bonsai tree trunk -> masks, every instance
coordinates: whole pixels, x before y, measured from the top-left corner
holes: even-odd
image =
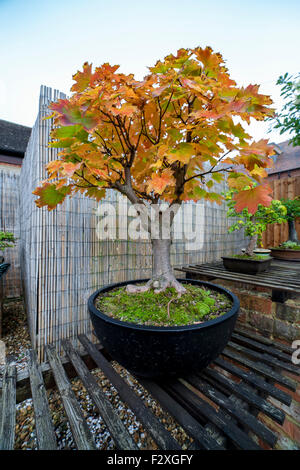
[[[291,219],[293,220],[288,220],[288,224],[289,236],[288,240],[293,242],[298,243],[300,244],[300,241],[299,241],[295,225],[295,219]]]
[[[153,288],[155,293],[161,293],[169,287],[174,287],[180,296],[186,292],[186,290],[182,284],[177,280],[172,269],[170,259],[170,255],[171,239],[151,239],[153,258],[153,270],[152,277],[145,286],[127,285],[127,292],[131,293],[144,292]]]
[[[249,256],[253,256],[253,252],[256,247],[257,243],[258,235],[256,234],[252,236],[248,245],[245,253]]]
[[[168,217],[166,217],[167,212],[158,211],[156,220],[157,224],[157,231],[152,232],[151,219],[147,210],[144,206],[139,206],[138,210],[142,226],[149,234],[151,239],[153,260],[152,278],[144,286],[128,285],[126,289],[128,293],[145,292],[153,288],[155,293],[161,293],[169,287],[175,288],[179,297],[186,292],[184,286],[177,281],[172,268],[170,259],[171,237],[171,228],[173,224],[174,218],[179,206],[177,204],[177,208],[173,208]],[[161,235],[167,233],[168,238]],[[165,232],[164,229],[168,230]]]

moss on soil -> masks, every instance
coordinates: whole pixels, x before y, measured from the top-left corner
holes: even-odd
[[[241,255],[237,254],[239,255],[234,255],[233,258],[249,260],[257,261],[258,260],[265,260],[271,258],[268,256],[258,255],[254,255],[250,256],[245,254]]]
[[[155,294],[153,290],[147,292],[134,294],[127,294],[124,287],[115,289],[100,296],[96,300],[95,304],[97,308],[110,317],[123,321],[142,325],[163,326],[179,326],[200,323],[214,319],[228,312],[232,305],[231,300],[225,295],[206,288],[185,284],[187,291],[181,298],[177,298],[177,293],[174,288],[169,288],[163,293]],[[168,303],[169,305],[169,311],[170,317],[168,317]]]
[[[293,250],[299,251],[300,249],[300,245],[286,245],[282,244],[282,245],[275,247],[270,248],[273,250],[278,250],[295,251]]]

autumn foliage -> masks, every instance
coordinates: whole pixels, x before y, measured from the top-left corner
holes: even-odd
[[[38,196],[36,202],[39,207],[46,206],[51,211],[69,195],[79,192],[98,201],[105,197],[106,189],[115,189],[126,195],[132,203],[148,201],[154,204],[161,200],[179,204],[183,201],[205,199],[220,203],[223,197],[213,188],[228,175],[228,186],[238,190],[236,208],[241,211],[246,206],[252,214],[260,202],[267,206],[271,201],[270,188],[262,183],[267,169],[271,164],[272,148],[265,139],[254,143],[243,127],[243,122],[249,123],[251,118],[262,120],[273,114],[270,97],[260,94],[258,84],[240,88],[230,76],[221,55],[213,52],[210,47],[197,49],[180,49],[176,55],[169,55],[149,69],[149,74],[140,82],[132,76],[119,73],[118,67],[105,64],[93,70],[91,64],[85,63],[82,70],[75,74],[71,97],[51,104],[54,125],[50,146],[60,149],[57,160],[50,162],[47,166],[49,177],[33,193]]]

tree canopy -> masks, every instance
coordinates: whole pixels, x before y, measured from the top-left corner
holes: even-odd
[[[291,144],[294,146],[300,145],[300,74],[293,76],[286,73],[284,75],[279,77],[276,84],[281,86],[281,95],[284,99],[284,104],[280,112],[275,115],[271,120],[273,124],[272,128],[280,130],[280,135],[288,131],[291,135]]]
[[[35,201],[39,207],[46,206],[51,211],[69,195],[79,192],[98,201],[105,197],[106,189],[115,189],[127,196],[132,203],[147,202],[155,204],[162,199],[172,204],[190,200],[196,201],[202,198],[220,203],[223,197],[213,189],[228,175],[228,185],[239,191],[236,197],[238,211],[248,206],[249,212],[255,212],[259,203],[271,204],[271,189],[262,183],[267,169],[272,163],[270,156],[274,151],[266,139],[254,142],[243,126],[243,122],[250,123],[250,119],[262,120],[273,115],[270,97],[259,93],[259,85],[238,86],[231,77],[220,53],[214,53],[210,47],[191,49],[180,49],[176,55],[170,54],[149,68],[149,74],[141,81],[135,79],[132,74],[126,75],[118,71],[119,66],[106,63],[92,70],[92,65],[86,62],[82,70],[75,73],[71,97],[51,104],[54,122],[50,146],[60,149],[57,160],[50,162],[47,166],[49,177],[34,192],[39,198]]]

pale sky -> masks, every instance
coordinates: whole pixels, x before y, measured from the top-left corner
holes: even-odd
[[[211,45],[214,50],[222,53],[233,79],[241,86],[252,84],[261,84],[261,92],[272,96],[276,108],[281,107],[280,90],[275,84],[278,76],[287,72],[294,74],[299,72],[300,30],[300,1],[296,0],[155,0],[148,1],[137,0],[0,0],[0,10],[1,28],[0,33],[1,57],[0,92],[0,118],[32,127],[37,115],[39,90],[41,84],[55,88],[68,94],[72,83],[72,76],[87,60],[95,66],[108,62],[121,65],[120,70],[126,73],[134,73],[138,80],[147,73],[147,68],[169,53],[175,53],[179,48]],[[250,131],[255,139],[268,138],[275,143],[285,140],[288,136],[280,136],[278,132],[267,134],[268,125],[264,123],[251,124]]]

